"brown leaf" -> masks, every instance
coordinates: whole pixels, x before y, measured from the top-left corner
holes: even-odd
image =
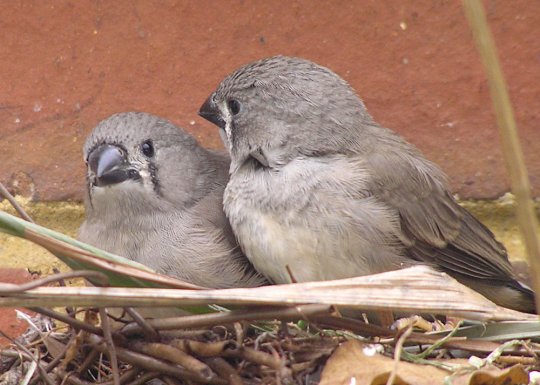
[[[506,369],[502,370],[496,367],[492,366],[488,368],[483,368],[472,373],[466,376],[462,376],[453,381],[451,385],[500,385],[523,384],[528,384],[529,380],[528,375],[524,369],[523,366],[518,364]]]
[[[333,354],[328,361],[323,371],[320,385],[385,385],[394,368],[394,359],[378,354],[371,355],[365,353],[367,346],[356,340],[351,340],[341,345]],[[451,383],[455,385],[483,385],[524,384],[528,383],[528,375],[520,364],[505,370],[501,370],[495,367],[486,368],[454,376]],[[428,385],[443,384],[445,379],[452,373],[432,366],[416,364],[403,361],[399,363],[394,385]],[[467,360],[446,360],[441,362],[467,365]]]
[[[63,354],[66,349],[66,344],[63,343],[59,341],[53,337],[49,334],[50,335],[46,335],[43,339],[43,342],[46,347],[48,352],[50,353],[53,358],[56,358]]]
[[[331,305],[346,308],[374,310],[392,310],[397,312],[457,315],[470,320],[494,321],[507,320],[537,320],[535,315],[522,313],[500,307],[445,274],[425,266],[416,266],[410,268],[373,275],[338,280],[267,286],[254,288],[239,288],[208,290],[185,290],[163,289],[104,287],[42,287],[20,293],[0,295],[0,305],[5,307],[32,306],[48,307],[61,306],[153,307],[202,305],[213,304],[224,306],[238,305],[242,306],[261,305],[291,306],[308,304]],[[137,280],[143,279],[148,282],[159,275],[139,270]]]

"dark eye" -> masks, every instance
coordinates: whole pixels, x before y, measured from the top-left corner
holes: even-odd
[[[228,106],[230,111],[232,115],[236,115],[240,112],[241,106],[239,101],[235,99],[230,99],[228,102]]]
[[[154,148],[153,144],[151,140],[147,140],[141,144],[141,149],[143,153],[146,157],[150,158],[154,156]]]

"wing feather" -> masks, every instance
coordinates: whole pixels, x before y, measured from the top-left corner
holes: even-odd
[[[438,167],[426,160],[414,147],[397,137],[389,137],[377,145],[377,151],[372,151],[367,158],[368,166],[371,172],[371,187],[373,194],[399,213],[403,244],[411,258],[427,263],[438,265],[449,272],[463,275],[467,277],[508,281],[513,281],[513,273],[504,246],[495,239],[494,234],[458,204],[450,193],[444,175]]]

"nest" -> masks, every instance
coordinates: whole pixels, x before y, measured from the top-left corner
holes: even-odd
[[[233,324],[186,330],[170,330],[158,332],[145,322],[143,331],[129,316],[125,314],[109,322],[117,329],[111,333],[111,341],[102,336],[103,328],[95,326],[97,334],[65,325],[59,329],[49,317],[39,315],[31,319],[32,327],[9,348],[2,351],[0,370],[4,384],[20,384],[39,356],[32,383],[61,384],[111,384],[116,374],[122,384],[142,384],[153,379],[159,379],[166,384],[191,383],[218,384],[269,384],[273,383],[310,384],[318,383],[322,365],[338,344],[345,340],[343,336],[314,333],[310,329],[303,330],[295,324],[288,325],[277,322],[269,322],[255,326],[240,321]],[[90,325],[98,322],[98,311],[86,310],[83,314]]]
[[[328,357],[339,356],[336,349],[353,341],[361,341],[365,349],[373,349],[373,354],[395,363],[397,367],[389,370],[377,364],[370,368],[373,373],[388,377],[384,382],[366,382],[359,379],[357,383],[371,384],[386,383],[392,375],[399,375],[398,364],[407,365],[402,360],[415,363],[412,371],[425,376],[425,364],[440,367],[449,375],[460,373],[470,375],[488,367],[494,377],[512,383],[515,378],[526,379],[528,371],[538,368],[540,362],[537,356],[540,346],[529,341],[515,341],[510,344],[458,338],[454,336],[463,326],[453,327],[451,323],[429,322],[420,317],[406,318],[395,324],[393,330],[333,314],[328,314],[328,308],[317,305],[307,305],[293,309],[279,308],[256,311],[236,310],[200,315],[187,315],[165,318],[145,319],[134,309],[128,308],[115,317],[116,310],[86,309],[76,312],[71,308],[66,309],[68,314],[37,308],[42,314],[25,316],[30,325],[26,333],[0,352],[0,383],[4,385],[19,384],[72,384],[76,385],[99,384],[215,384],[219,385],[262,384],[316,384],[321,383],[332,384],[334,377]],[[470,357],[473,353],[481,365],[474,365],[466,361],[455,364],[455,357]],[[443,337],[421,331],[419,327],[426,329],[448,329]],[[356,365],[358,356],[349,365]],[[295,318],[301,319],[295,322],[289,322]]]

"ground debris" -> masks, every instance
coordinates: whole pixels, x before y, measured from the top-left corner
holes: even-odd
[[[112,367],[109,350],[104,337],[61,324],[54,332],[49,328],[52,321],[48,320],[46,329],[42,316],[36,317],[32,327],[33,332],[0,352],[4,364],[1,385],[19,384],[28,371],[28,367],[34,357],[38,357],[40,370],[34,370],[32,383],[70,384],[81,385],[99,383],[112,384],[113,371],[118,370],[121,384],[144,383],[152,379],[161,379],[163,383],[251,384],[318,384],[323,365],[338,345],[347,340],[344,335],[302,329],[296,323],[284,324],[275,320],[254,325],[243,323],[172,333],[157,334],[160,341],[151,341],[142,333],[134,334],[130,331],[127,336],[122,334],[123,326],[132,321],[126,314],[122,319],[116,318],[112,334],[118,363],[117,370]],[[35,327],[41,327],[40,333],[35,332]],[[243,340],[238,341],[238,332]],[[91,318],[86,313],[85,320]]]
[[[383,328],[366,325],[367,335],[362,336],[361,321],[340,317],[338,322],[331,322],[328,316],[321,318],[322,322],[285,322],[277,320],[220,324],[215,315],[199,315],[202,327],[183,328],[162,330],[153,329],[152,325],[170,325],[171,321],[139,319],[139,331],[134,333],[133,319],[138,317],[133,308],[119,316],[100,321],[95,310],[83,310],[83,319],[94,327],[86,330],[77,327],[80,323],[74,321],[72,326],[38,315],[28,320],[31,329],[1,352],[0,384],[70,384],[77,385],[100,384],[113,384],[115,375],[119,384],[184,384],[249,385],[253,384],[304,385],[360,384],[371,385],[388,384],[441,384],[468,385],[491,384],[525,384],[529,382],[527,371],[539,368],[538,345],[526,340],[518,340],[502,343],[456,337],[462,330],[459,325],[443,337],[431,334],[414,327],[417,322],[411,322],[408,328],[373,336],[373,332]],[[209,318],[216,319],[216,325],[210,325],[204,320]],[[341,328],[328,328],[329,322]],[[107,339],[107,330],[112,331]]]
[[[323,371],[320,385],[346,385],[354,383],[358,385],[385,385],[395,369],[396,375],[393,383],[403,385],[422,385],[445,384],[449,383],[453,385],[478,385],[489,384],[493,385],[514,384],[529,384],[528,374],[522,365],[518,364],[505,369],[492,365],[485,366],[480,369],[472,367],[466,359],[457,359],[433,360],[432,365],[421,365],[408,362],[400,362],[396,367],[393,359],[380,354],[374,354],[369,346],[356,340],[351,340],[339,347],[329,360]],[[443,365],[455,368],[453,372],[445,369]]]

